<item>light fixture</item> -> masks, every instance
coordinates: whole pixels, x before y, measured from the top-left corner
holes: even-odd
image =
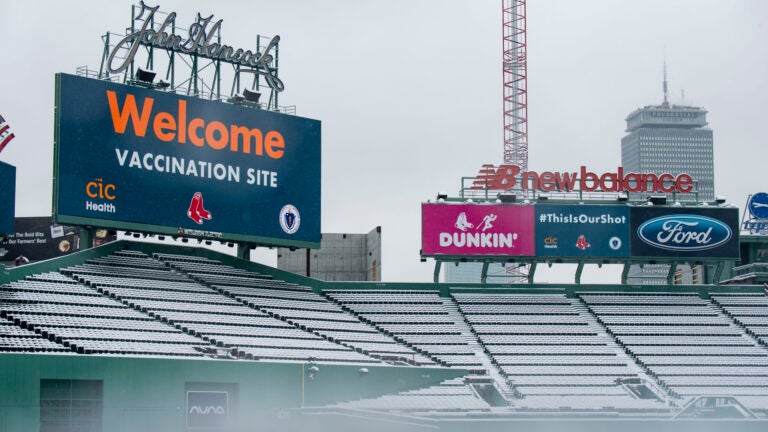
[[[246,101],[254,103],[258,103],[261,95],[261,93],[248,90],[249,89],[244,89],[243,92],[243,96]]]
[[[160,80],[155,86],[156,88],[163,89],[170,87],[170,83],[163,80]]]
[[[620,192],[617,197],[617,201],[619,201],[623,202],[628,201],[628,196],[627,192]]]
[[[549,199],[549,194],[544,193],[540,193],[538,197],[539,202],[540,201],[544,201]]]
[[[498,200],[502,203],[512,203],[516,201],[516,194],[512,193],[499,193],[497,197],[498,197]]]
[[[438,202],[447,200],[448,196],[449,195],[445,192],[438,192],[437,195],[437,200],[440,201]]]
[[[205,244],[208,246],[210,246],[212,244],[211,240],[205,240]]]
[[[154,80],[156,74],[154,71],[142,69],[143,68],[138,68],[135,76],[137,80],[142,81],[142,82],[151,84]]]
[[[716,196],[715,201],[716,204],[721,205],[726,203],[726,198],[723,196]]]
[[[667,196],[665,195],[650,195],[648,198],[648,202],[652,204],[653,205],[665,205],[667,202]]]
[[[141,235],[138,233],[133,233],[133,237],[136,238],[140,238]]]
[[[165,236],[161,235],[159,235],[158,238],[159,240],[163,241],[165,240]]]

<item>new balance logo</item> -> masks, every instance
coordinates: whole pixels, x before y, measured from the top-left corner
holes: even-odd
[[[499,165],[497,168],[490,164],[483,164],[477,177],[473,182],[471,189],[478,190],[508,190],[512,188],[516,185],[516,181],[515,177],[521,173],[521,168],[515,165]]]

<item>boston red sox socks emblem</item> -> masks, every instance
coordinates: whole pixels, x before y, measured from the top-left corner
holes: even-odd
[[[211,213],[204,208],[202,195],[200,192],[196,192],[193,196],[187,213],[188,217],[189,217],[198,224],[203,224],[203,219],[208,220],[212,219]]]

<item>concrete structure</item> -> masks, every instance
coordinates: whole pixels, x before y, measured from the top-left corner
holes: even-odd
[[[377,227],[366,234],[322,233],[321,248],[316,250],[279,248],[277,264],[279,269],[325,281],[381,281],[381,227]]]

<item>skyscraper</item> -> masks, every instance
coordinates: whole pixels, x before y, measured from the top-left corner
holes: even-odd
[[[668,100],[666,76],[665,72],[664,86],[664,99],[661,105],[647,106],[634,111],[626,117],[628,134],[622,138],[621,145],[622,166],[626,172],[670,173],[674,176],[684,172],[692,176],[699,194],[691,198],[701,201],[711,201],[715,199],[714,183],[713,132],[707,126],[706,116],[707,111],[699,107],[670,104]]]
[[[711,201],[715,199],[714,181],[713,134],[711,129],[707,128],[706,110],[699,107],[669,104],[668,98],[666,72],[663,84],[664,98],[662,104],[642,107],[632,112],[626,118],[628,134],[622,138],[621,145],[622,166],[626,172],[660,173],[669,173],[676,176],[681,173],[688,173],[694,180],[696,194],[689,197],[677,196],[677,200]],[[637,266],[633,266],[629,274],[629,283],[666,283],[667,266],[653,265],[641,269]],[[684,283],[704,282],[700,275],[703,269],[680,268],[680,280]],[[640,195],[633,199],[644,199]]]

